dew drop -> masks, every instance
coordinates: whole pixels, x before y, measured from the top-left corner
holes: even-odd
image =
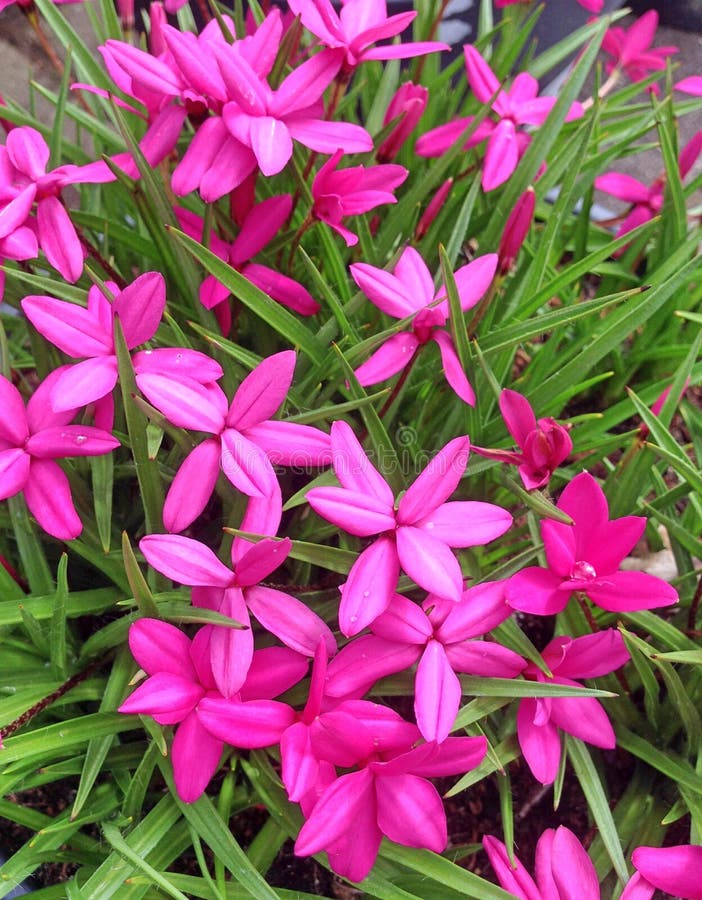
[[[154,352],[153,351],[152,349],[148,349],[144,351],[145,356],[146,355],[150,355]]]
[[[74,440],[77,445],[81,445],[85,443],[88,439],[86,435],[84,435],[80,434],[76,436]]]
[[[427,522],[425,527],[430,530],[434,528],[434,523],[430,521],[431,522]]]
[[[368,598],[370,595],[370,591],[368,590],[364,590],[363,592],[363,596],[364,598]]]
[[[571,571],[571,578],[579,580],[590,580],[597,577],[596,569],[588,561],[576,561],[573,565]]]
[[[351,622],[355,622],[358,620],[358,616],[357,615],[353,615],[349,617],[349,621]]]

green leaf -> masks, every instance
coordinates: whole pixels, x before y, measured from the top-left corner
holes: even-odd
[[[103,551],[108,554],[111,545],[114,460],[113,453],[107,453],[90,458],[93,492],[93,498],[95,517],[98,533]]]
[[[158,618],[160,614],[150,589],[139,566],[126,531],[122,535],[122,553],[125,571],[135,601],[141,614],[146,617]]]
[[[54,597],[54,608],[50,622],[49,635],[49,643],[51,667],[52,674],[57,680],[65,679],[67,672],[66,619],[66,602],[68,594],[67,569],[68,559],[67,554],[63,553],[60,559],[57,571],[56,590]]]
[[[380,850],[380,856],[414,871],[421,873],[424,877],[429,878],[461,895],[479,900],[514,900],[513,895],[488,882],[466,869],[438,855],[425,850],[406,847],[383,840]]]
[[[547,683],[514,679],[481,677],[475,676],[459,675],[463,694],[478,697],[508,697],[513,698],[536,697],[582,697],[586,696],[595,697],[611,697],[618,696],[612,692],[555,683]]]
[[[158,885],[165,893],[177,900],[188,900],[187,896],[171,884],[167,877],[158,872],[138,855],[124,839],[116,827],[105,822],[102,826],[103,834],[112,847],[127,861],[147,875],[151,883]]]
[[[125,731],[132,731],[140,728],[141,724],[135,717],[116,714],[94,713],[74,718],[69,721],[56,723],[36,729],[28,733],[7,738],[0,762],[7,764],[35,756],[39,756],[43,764],[56,750],[62,755],[67,747],[87,743],[93,738],[105,735],[112,735]]]

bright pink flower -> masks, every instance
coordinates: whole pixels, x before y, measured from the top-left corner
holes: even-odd
[[[289,0],[289,6],[295,15],[300,15],[303,25],[319,39],[325,47],[344,49],[344,72],[346,76],[359,64],[368,60],[404,59],[444,50],[450,50],[449,46],[440,42],[427,42],[395,43],[372,47],[377,41],[392,38],[404,31],[416,17],[416,12],[410,11],[388,17],[386,0],[343,0],[341,12],[337,13],[329,0]]]
[[[428,91],[424,86],[415,84],[411,82],[404,82],[398,89],[388,105],[383,121],[383,126],[387,126],[396,119],[396,123],[376,151],[376,158],[381,162],[385,163],[393,161],[403,145],[420,120],[428,101]]]
[[[535,778],[543,784],[551,784],[557,776],[561,755],[560,729],[587,743],[606,749],[612,749],[617,745],[614,731],[600,702],[593,697],[544,697],[521,699],[517,716],[517,735],[524,758]],[[547,676],[533,663],[528,664],[522,674],[526,679],[538,682],[578,686],[576,679],[594,678],[611,672],[628,662],[629,656],[620,633],[611,628],[597,633],[575,638],[561,636],[553,639],[542,652],[542,658],[553,674],[552,678]]]
[[[618,571],[618,567],[643,534],[646,522],[645,517],[629,516],[610,521],[605,495],[595,479],[588,472],[582,472],[562,492],[557,507],[573,519],[573,526],[552,520],[542,521],[541,530],[548,568],[533,566],[524,569],[512,576],[507,586],[507,601],[515,609],[540,615],[553,615],[563,610],[573,592],[582,592],[595,604],[606,610],[616,612],[649,609],[678,602],[677,590],[661,579],[643,572]]]
[[[702,96],[702,76],[689,76],[676,83],[673,88],[682,92],[691,94],[695,96]]]
[[[512,862],[504,844],[493,836],[484,836],[483,846],[490,860],[500,885],[520,900],[600,900],[600,889],[597,874],[593,864],[577,837],[565,826],[545,830],[537,842],[535,863],[536,883],[517,858]]]
[[[513,517],[505,510],[492,504],[470,501],[445,502],[458,485],[468,461],[469,438],[461,437],[449,442],[432,460],[396,504],[392,489],[372,464],[348,424],[338,420],[332,424],[331,435],[334,471],[342,487],[315,487],[307,493],[307,499],[316,512],[334,524],[359,537],[380,536],[359,555],[342,587],[339,620],[341,630],[347,637],[357,634],[386,610],[394,594],[401,567],[418,585],[444,599],[460,601],[463,591],[463,578],[459,564],[450,548],[482,545],[503,534],[510,526]]]
[[[515,266],[520,250],[533,221],[536,200],[533,188],[529,187],[519,198],[507,220],[498,250],[499,263],[498,270],[502,275],[508,274]]]
[[[359,770],[336,778],[324,790],[310,811],[295,843],[295,853],[303,857],[325,850],[334,871],[352,881],[362,881],[373,867],[383,835],[404,846],[427,848],[442,853],[447,843],[446,817],[440,795],[427,778],[464,773],[473,769],[483,760],[486,750],[485,738],[449,738],[440,745],[433,742],[412,747],[412,738],[402,740],[405,723],[389,709],[362,720],[359,715],[362,709],[375,707],[362,701],[349,701],[329,714],[330,735],[326,743],[335,764],[345,767],[358,764]]]
[[[322,638],[329,656],[336,652],[336,643],[328,626],[301,601],[289,595],[261,584],[286,558],[290,548],[290,541],[264,540],[241,553],[232,552],[232,569],[223,564],[205,544],[179,535],[148,535],[139,542],[140,549],[151,566],[176,582],[196,588],[191,595],[194,605],[215,610],[237,621],[243,628],[214,627],[211,639],[211,664],[216,686],[225,697],[232,697],[241,690],[253,657],[253,634],[250,626],[249,611],[270,632],[295,651],[309,657],[314,656],[318,643]]]
[[[597,177],[594,182],[596,188],[632,205],[631,209],[621,222],[615,236],[619,237],[657,216],[661,211],[664,203],[665,175],[658,176],[648,187],[631,175],[611,172]],[[681,179],[684,179],[691,170],[702,150],[702,131],[698,131],[688,142],[680,153],[678,162]]]
[[[684,900],[702,900],[702,884],[700,878],[702,871],[702,846],[679,845],[666,847],[639,847],[632,853],[632,862],[638,871],[632,877],[621,896],[621,900],[650,900],[656,889]]]
[[[358,244],[358,237],[340,223],[343,218],[367,212],[383,204],[393,204],[397,202],[393,191],[407,179],[408,170],[398,165],[383,165],[368,167],[361,165],[337,171],[337,166],[345,151],[340,148],[320,169],[312,184],[313,207],[312,214],[316,219],[323,221],[344,238],[348,247]]]
[[[514,678],[521,672],[526,663],[520,656],[496,643],[473,639],[483,635],[511,615],[504,598],[504,582],[486,582],[464,591],[458,604],[429,595],[421,606],[395,593],[387,609],[371,624],[372,634],[354,639],[341,650],[329,667],[325,691],[332,697],[343,697],[369,690],[378,679],[401,671],[417,663],[414,709],[418,726],[425,740],[444,741],[453,727],[460,703],[461,687],[456,673],[493,677]]]
[[[54,460],[69,457],[102,455],[119,446],[119,441],[106,431],[88,426],[69,424],[76,414],[76,408],[54,413],[49,401],[54,386],[64,373],[64,368],[57,368],[36,389],[26,407],[18,390],[6,377],[0,376],[0,497],[2,501],[22,491],[29,510],[47,533],[61,540],[72,540],[81,533],[82,525],[74,506],[67,476]]]
[[[414,315],[411,330],[398,333],[387,339],[371,357],[355,371],[361,385],[371,385],[391,377],[405,368],[420,347],[432,340],[438,345],[447,381],[458,396],[469,405],[475,405],[475,393],[467,379],[446,326],[449,318],[449,306],[444,285],[435,290],[430,272],[419,253],[413,247],[406,247],[392,272],[359,262],[350,266],[351,273],[358,286],[379,309],[391,317],[401,319]],[[454,274],[462,310],[468,310],[477,304],[491,283],[497,264],[497,254],[487,254],[456,270]]]
[[[522,126],[543,124],[556,101],[556,97],[538,97],[539,86],[537,80],[526,72],[519,73],[508,90],[501,89],[499,81],[479,51],[470,45],[465,45],[464,50],[468,82],[480,103],[488,103],[494,98],[491,108],[498,118],[496,122],[490,119],[484,119],[463,147],[469,149],[488,139],[482,175],[482,186],[485,191],[490,191],[500,186],[512,175],[530,140],[528,133],[519,130]],[[465,117],[433,129],[418,140],[414,151],[424,157],[437,157],[450,149],[472,122],[473,117]],[[565,118],[567,122],[583,116],[582,105],[574,102]]]
[[[516,391],[506,389],[501,392],[499,406],[508,429],[520,449],[519,451],[496,450],[473,446],[474,451],[483,456],[519,466],[520,478],[528,491],[543,487],[547,484],[554,470],[568,457],[572,450],[572,442],[567,428],[559,424],[552,418],[542,418],[537,421],[532,408],[527,400]]]
[[[609,75],[616,70],[623,70],[633,82],[640,81],[649,76],[652,72],[665,70],[666,65],[665,58],[678,52],[678,47],[668,46],[655,48],[651,47],[659,21],[658,13],[654,10],[649,10],[626,29],[616,25],[607,30],[602,42],[602,50],[613,58],[606,63],[606,70]]]
[[[287,220],[292,207],[291,195],[280,195],[268,198],[252,207],[243,218],[239,233],[233,242],[229,243],[212,232],[209,236],[209,248],[272,298],[302,315],[313,315],[319,311],[320,305],[300,283],[267,266],[250,261],[275,237]],[[214,310],[224,334],[228,334],[231,327],[231,311],[227,302],[230,296],[230,290],[210,274],[200,286],[200,301],[208,309]],[[201,217],[179,206],[175,211],[181,228],[195,240],[202,241],[204,222]]]
[[[145,373],[137,375],[138,386],[150,402],[160,410],[174,425],[211,435],[186,457],[174,479],[167,495],[163,513],[165,527],[171,532],[182,531],[200,515],[213,491],[221,469],[234,486],[251,499],[243,528],[261,534],[276,534],[282,510],[281,490],[272,464],[291,466],[324,466],[331,462],[330,437],[315,427],[271,419],[284,401],[292,381],[296,358],[294,351],[284,351],[265,359],[243,380],[229,405],[223,391],[215,385],[205,387],[192,381],[177,383],[162,374]],[[252,502],[261,502],[256,517],[251,518]]]
[[[590,12],[598,14],[602,11],[604,4],[604,0],[578,0],[581,6]],[[496,8],[502,8],[519,3],[527,3],[532,1],[530,0],[494,0],[494,4]]]

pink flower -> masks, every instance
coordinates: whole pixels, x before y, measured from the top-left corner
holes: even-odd
[[[587,743],[606,749],[612,749],[617,745],[614,731],[599,701],[591,697],[546,697],[521,699],[517,716],[517,735],[524,758],[535,778],[543,784],[551,784],[556,778],[560,764],[561,752],[560,729]],[[533,662],[528,664],[522,674],[526,679],[538,682],[578,686],[576,679],[594,678],[611,672],[628,662],[629,656],[619,631],[607,630],[577,638],[562,636],[553,639],[542,652],[543,660],[554,675],[548,678]]]
[[[193,592],[193,605],[216,610],[239,623],[242,628],[214,627],[211,639],[211,662],[215,683],[224,697],[232,697],[239,691],[246,678],[253,656],[253,638],[249,616],[249,610],[265,628],[293,650],[306,656],[313,657],[321,638],[329,655],[336,653],[336,643],[330,630],[323,620],[298,599],[261,584],[285,559],[290,549],[290,541],[263,540],[240,553],[232,552],[232,569],[223,564],[208,547],[200,542],[180,535],[148,535],[140,541],[139,547],[150,565],[176,582],[196,588]]]
[[[381,162],[390,162],[394,160],[403,145],[420,120],[428,102],[428,90],[423,86],[408,82],[404,82],[398,89],[388,105],[383,121],[383,126],[388,126],[393,120],[398,120],[376,151],[376,158]]]
[[[331,460],[329,436],[315,427],[271,419],[284,401],[292,381],[296,358],[294,351],[284,351],[265,359],[244,379],[229,405],[223,391],[215,385],[205,387],[193,381],[177,383],[162,374],[144,373],[137,375],[138,386],[147,398],[175,425],[211,435],[185,458],[168,491],[163,512],[164,525],[170,532],[182,531],[202,513],[214,489],[221,468],[231,483],[247,496],[260,503],[255,514],[250,501],[243,529],[263,534],[276,534],[283,508],[280,489],[273,465],[327,466]]]
[[[329,0],[289,0],[289,7],[295,15],[300,15],[303,25],[319,39],[325,47],[344,49],[344,71],[347,75],[362,62],[369,60],[403,59],[449,49],[448,45],[438,42],[427,42],[395,43],[372,47],[377,41],[392,38],[404,31],[416,17],[416,12],[406,12],[388,17],[386,0],[343,0],[341,12],[337,13]]]
[[[565,608],[571,594],[576,591],[583,593],[595,604],[606,610],[616,612],[649,609],[677,602],[678,596],[674,588],[661,579],[643,572],[618,571],[618,566],[644,533],[645,517],[629,516],[610,521],[605,495],[593,477],[587,472],[582,472],[562,492],[557,507],[573,519],[573,526],[549,519],[541,523],[541,531],[548,568],[533,566],[524,569],[512,576],[507,586],[507,601],[515,609],[542,615],[556,614]]]
[[[449,316],[449,306],[444,285],[436,291],[429,271],[420,254],[413,248],[406,247],[392,272],[359,262],[350,266],[351,273],[358,286],[379,309],[391,317],[402,319],[414,315],[411,331],[403,331],[387,339],[380,347],[355,373],[361,385],[371,385],[393,376],[405,368],[419,348],[432,340],[438,345],[447,381],[458,396],[469,405],[475,405],[475,394],[466,376],[446,327]],[[456,270],[454,275],[462,309],[468,310],[477,304],[491,283],[497,264],[497,255],[487,254]]]
[[[526,399],[516,391],[506,389],[501,392],[499,403],[504,420],[511,435],[519,447],[520,451],[493,450],[473,446],[474,451],[483,456],[519,466],[520,478],[528,491],[543,487],[547,484],[554,470],[568,457],[572,450],[572,441],[566,427],[560,425],[553,418],[542,418],[537,421],[530,405]]]
[[[613,58],[605,64],[608,75],[621,68],[633,82],[645,79],[651,72],[665,70],[665,58],[678,52],[678,47],[668,46],[655,48],[651,47],[659,21],[658,13],[654,10],[650,10],[638,18],[628,30],[616,25],[608,29],[602,42],[602,50]]]
[[[328,718],[337,717],[326,744],[330,750],[336,750],[333,760],[342,766],[358,765],[360,770],[339,776],[325,788],[310,811],[295,843],[295,854],[305,857],[326,850],[333,871],[352,881],[363,881],[374,864],[383,836],[405,846],[422,847],[441,853],[447,844],[446,818],[440,795],[427,778],[469,772],[483,760],[487,743],[483,737],[448,738],[441,746],[433,742],[412,747],[413,740],[403,736],[405,723],[389,709],[378,708],[378,714],[363,720],[351,713],[376,705],[353,700],[337,708]]]
[[[307,499],[315,511],[332,523],[359,537],[380,536],[358,556],[342,588],[339,621],[341,630],[347,636],[355,635],[386,610],[394,594],[401,567],[418,585],[444,599],[460,601],[463,591],[463,579],[459,563],[450,548],[485,544],[504,533],[513,519],[508,512],[492,504],[470,501],[445,502],[458,485],[467,463],[469,447],[468,437],[461,437],[449,442],[432,460],[396,504],[392,489],[372,464],[349,426],[344,421],[333,422],[331,433],[334,471],[342,487],[315,487],[307,493]]]
[[[484,119],[463,147],[469,149],[488,139],[482,176],[482,186],[485,191],[491,191],[505,182],[514,171],[530,139],[527,133],[519,130],[522,126],[543,124],[556,101],[556,97],[538,97],[538,81],[526,71],[518,74],[509,90],[500,89],[500,83],[479,51],[470,45],[465,45],[464,50],[468,82],[480,103],[489,103],[496,94],[491,108],[499,120]],[[415,151],[419,156],[434,157],[442,155],[458,140],[474,118],[466,117],[438,127],[422,136],[416,144]],[[573,103],[565,121],[571,121],[584,115],[580,103]]]
[[[631,175],[610,172],[597,177],[594,182],[596,188],[632,205],[631,209],[620,223],[615,237],[619,237],[657,216],[661,211],[664,203],[665,175],[658,176],[648,187]],[[678,161],[681,179],[685,179],[702,151],[702,131],[698,131],[690,140],[681,151]]]
[[[323,221],[344,238],[348,247],[358,244],[358,237],[340,223],[343,218],[367,212],[383,204],[393,204],[397,202],[393,191],[407,179],[408,171],[403,166],[389,164],[369,167],[361,165],[337,171],[337,166],[345,151],[339,148],[328,161],[321,167],[312,184],[313,205],[311,214],[317,219]]]
[[[590,12],[598,14],[602,11],[604,4],[604,0],[578,0],[581,6]],[[497,8],[502,8],[519,3],[527,3],[532,1],[530,0],[494,0],[495,6]]]
[[[533,188],[529,187],[519,198],[507,220],[498,250],[499,263],[498,270],[502,276],[508,274],[515,266],[520,250],[533,221],[536,200]]]
[[[621,900],[650,900],[656,889],[684,900],[702,900],[702,884],[700,880],[702,869],[702,846],[679,845],[666,847],[639,847],[632,853],[632,862],[638,871],[633,875],[621,896]]]
[[[401,671],[417,663],[414,707],[418,727],[425,740],[444,741],[452,729],[459,709],[461,689],[456,673],[505,678],[515,678],[525,666],[524,660],[514,652],[496,643],[472,639],[483,635],[510,616],[504,597],[504,583],[486,582],[464,591],[458,604],[429,595],[420,607],[405,597],[395,594],[387,608],[371,625],[372,634],[356,638],[344,647],[329,666],[325,690],[330,697],[344,697],[369,690],[378,679]]]
[[[490,860],[500,885],[520,900],[600,900],[599,881],[593,864],[577,837],[565,825],[545,830],[537,842],[535,863],[536,883],[518,859],[512,861],[504,844],[493,836],[484,836],[483,846]]]
[[[102,455],[119,446],[119,441],[106,431],[88,426],[69,424],[77,412],[75,408],[54,413],[49,401],[54,386],[64,373],[64,368],[57,368],[39,385],[25,407],[19,391],[6,377],[0,375],[0,407],[3,411],[0,420],[0,501],[22,491],[29,510],[47,533],[61,540],[72,540],[82,532],[82,524],[74,506],[68,479],[55,460],[69,457]]]

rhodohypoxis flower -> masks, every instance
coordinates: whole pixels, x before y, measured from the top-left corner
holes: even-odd
[[[656,889],[684,900],[702,900],[702,884],[700,878],[702,871],[702,846],[679,845],[664,847],[639,847],[632,853],[632,862],[638,871],[633,875],[621,896],[621,900],[650,900]]]
[[[303,285],[291,278],[267,266],[251,261],[276,235],[288,219],[292,206],[291,195],[280,195],[268,198],[253,206],[243,217],[237,237],[230,243],[210,232],[208,245],[211,250],[275,300],[303,315],[313,315],[321,308]],[[200,286],[200,300],[205,307],[214,311],[224,334],[228,334],[231,328],[231,310],[227,302],[231,291],[210,274]],[[185,233],[199,241],[204,239],[204,220],[191,211],[179,207],[175,210],[179,222]]]
[[[311,213],[313,217],[327,223],[334,230],[343,237],[349,247],[358,244],[358,237],[340,223],[343,218],[368,212],[380,205],[397,203],[393,191],[406,180],[408,172],[403,166],[389,164],[369,167],[361,165],[337,171],[338,164],[345,151],[339,148],[330,159],[321,167],[312,184],[313,207]]]
[[[662,175],[656,178],[649,187],[631,175],[611,172],[597,177],[594,183],[596,188],[632,205],[631,209],[620,223],[615,237],[619,237],[658,215],[663,207],[666,178]],[[688,142],[680,153],[678,162],[681,179],[684,179],[691,170],[702,150],[702,131],[698,131]]]
[[[577,837],[566,826],[560,826],[556,829],[545,829],[536,845],[535,864],[536,882],[517,858],[512,861],[505,845],[495,837],[487,835],[483,839],[483,846],[490,860],[500,885],[520,900],[600,900],[600,889],[597,874],[593,864]]]
[[[49,401],[53,388],[64,372],[64,368],[57,368],[39,385],[25,406],[19,391],[6,377],[0,376],[0,494],[1,501],[22,491],[29,510],[46,532],[61,540],[72,540],[82,532],[82,524],[74,506],[67,476],[55,461],[60,458],[103,455],[120,445],[110,433],[94,427],[69,424],[77,412],[75,408],[58,412],[53,411]]]
[[[561,752],[560,729],[586,742],[605,749],[613,749],[617,743],[613,729],[599,701],[591,697],[543,697],[523,699],[520,703],[517,718],[517,736],[525,759],[535,778],[543,784],[550,784],[555,780],[560,764]],[[533,663],[529,663],[522,673],[526,679],[544,683],[579,685],[575,679],[594,678],[611,672],[628,662],[629,656],[620,633],[611,628],[597,633],[575,638],[560,636],[552,640],[542,652],[542,658],[554,676],[549,678]]]
[[[421,587],[443,599],[459,601],[463,591],[463,579],[459,563],[451,549],[485,544],[504,533],[510,526],[513,517],[505,510],[492,504],[474,501],[445,502],[457,487],[467,464],[470,439],[461,436],[449,442],[430,462],[396,504],[392,489],[371,463],[349,425],[342,421],[333,422],[331,433],[334,471],[342,487],[315,487],[307,493],[307,499],[314,510],[334,524],[359,537],[380,536],[357,557],[341,590],[339,620],[341,631],[348,636],[355,635],[372,622],[387,608],[394,594],[401,567]]]
[[[578,0],[581,6],[585,8],[587,11],[598,14],[602,11],[604,4],[604,0]],[[519,3],[527,3],[532,1],[530,0],[494,0],[495,6],[497,8],[502,8]]]
[[[248,496],[263,501],[262,520],[242,527],[265,534],[275,534],[280,520],[282,502],[277,478],[272,464],[318,466],[331,463],[330,437],[314,427],[270,419],[284,401],[292,381],[296,358],[294,351],[284,351],[265,359],[243,380],[229,405],[223,391],[215,385],[206,388],[196,383],[176,383],[164,375],[145,373],[137,376],[137,383],[145,395],[174,425],[211,434],[184,459],[169,489],[163,511],[164,526],[170,531],[182,531],[200,515],[213,491],[221,468],[232,484]]]
[[[541,615],[553,615],[564,609],[572,593],[581,592],[602,609],[616,612],[648,609],[675,603],[678,598],[676,590],[661,579],[643,572],[618,571],[621,561],[628,555],[643,533],[646,522],[645,517],[629,516],[610,521],[605,495],[593,477],[587,472],[582,472],[562,492],[557,507],[573,519],[573,526],[552,520],[542,522],[541,531],[548,568],[535,566],[525,568],[511,577],[507,589],[507,599],[512,608]]]
[[[175,626],[160,620],[144,618],[130,626],[129,643],[131,652],[148,677],[118,708],[120,713],[150,715],[161,725],[178,725],[170,748],[177,795],[185,802],[193,802],[201,795],[218,766],[224,749],[224,741],[210,733],[199,713],[199,704],[206,699],[223,700],[217,689],[210,662],[210,644],[214,629],[212,625],[201,628],[191,640]],[[272,699],[298,682],[307,671],[307,659],[285,648],[267,648],[254,653],[247,680],[236,698],[246,720],[236,737],[231,733],[229,743],[242,748],[253,749],[275,743],[294,715],[289,707]]]
[[[265,628],[293,650],[307,656],[314,656],[319,640],[323,640],[329,656],[336,652],[336,643],[330,630],[323,620],[299,600],[260,583],[285,560],[290,548],[289,539],[281,541],[264,540],[241,553],[232,555],[232,568],[226,567],[206,545],[180,535],[148,535],[139,542],[140,549],[151,566],[180,584],[193,586],[192,599],[196,606],[213,609],[237,621],[243,628],[215,627],[211,639],[211,663],[215,681],[221,693],[226,697],[234,696],[244,683],[253,655],[253,635],[250,627],[249,610]]]
[[[364,61],[373,60],[403,59],[449,49],[448,45],[438,42],[423,42],[395,43],[372,47],[378,41],[394,37],[405,30],[418,14],[413,11],[401,13],[388,17],[386,0],[342,0],[342,9],[338,14],[329,0],[289,0],[289,6],[295,15],[300,15],[303,25],[328,48],[344,48],[344,72],[348,76],[353,69]]]
[[[329,667],[325,691],[330,696],[343,697],[368,690],[378,679],[403,670],[417,663],[414,708],[418,726],[425,740],[444,741],[453,727],[460,703],[461,687],[456,673],[495,677],[512,678],[520,673],[526,663],[519,655],[496,643],[472,639],[486,634],[511,614],[504,600],[504,582],[487,582],[464,591],[458,604],[429,595],[421,607],[396,593],[385,611],[371,623],[372,634],[354,639],[341,650]]]
[[[440,745],[433,742],[411,747],[419,736],[416,729],[391,710],[360,701],[348,701],[329,714],[329,735],[326,742],[327,757],[335,764],[345,767],[356,765],[360,769],[335,779],[323,791],[310,811],[295,844],[295,854],[305,856],[326,850],[333,871],[353,881],[362,881],[373,867],[383,835],[406,846],[427,848],[439,853],[445,848],[447,840],[446,818],[440,795],[427,778],[469,772],[482,761],[486,751],[485,738],[449,738]]]
[[[537,421],[532,408],[528,401],[516,391],[506,389],[501,392],[499,401],[500,409],[508,429],[511,435],[519,447],[520,451],[494,450],[473,446],[474,451],[485,457],[519,466],[519,474],[527,490],[537,489],[547,484],[553,472],[568,456],[572,450],[572,442],[567,428],[559,424],[552,418],[541,418]]]
[[[394,94],[387,108],[383,121],[383,126],[388,126],[393,120],[398,120],[376,151],[376,158],[381,162],[391,162],[397,155],[405,142],[420,120],[428,101],[428,91],[424,86],[415,84],[411,82],[404,82]]]
[[[407,365],[420,347],[432,340],[438,345],[447,381],[458,396],[469,405],[475,405],[475,394],[465,374],[446,326],[450,312],[444,284],[436,291],[430,273],[420,254],[413,247],[406,247],[392,272],[363,263],[352,264],[349,269],[357,285],[379,309],[391,317],[402,319],[413,316],[411,330],[403,331],[388,338],[370,358],[356,370],[355,374],[362,385],[371,385],[395,375]],[[458,269],[454,274],[462,310],[468,310],[477,304],[491,283],[497,264],[497,254],[487,254]]]
[[[608,75],[622,69],[633,82],[645,79],[651,72],[665,70],[667,57],[678,52],[678,48],[674,46],[652,47],[659,19],[658,14],[655,10],[649,10],[639,18],[627,29],[617,26],[610,27],[606,32],[602,42],[602,50],[613,58],[605,63]]]
[[[475,47],[466,44],[464,51],[468,82],[480,103],[492,102],[492,110],[498,118],[496,122],[490,119],[483,120],[464,146],[466,150],[488,139],[482,175],[482,185],[485,191],[493,190],[505,182],[514,171],[529,141],[528,133],[518,130],[524,125],[542,125],[556,101],[556,97],[538,97],[539,82],[527,72],[520,72],[509,89],[500,89],[500,83],[486,61]],[[465,117],[441,126],[428,132],[419,139],[415,148],[417,154],[426,157],[441,156],[458,140],[473,120],[473,117]],[[573,103],[566,117],[567,122],[582,116],[583,110],[579,103]]]
[[[159,272],[146,272],[121,291],[116,284],[108,281],[107,286],[114,298],[111,302],[97,285],[89,290],[87,308],[48,296],[27,296],[21,302],[23,311],[39,333],[72,358],[88,357],[81,362],[64,369],[51,394],[52,407],[58,412],[79,407],[99,400],[110,394],[118,380],[118,364],[114,330],[115,318],[120,323],[127,346],[130,350],[152,338],[158,328],[166,303],[164,278]],[[103,419],[108,425],[112,418],[112,404]],[[202,354],[197,354],[194,369],[202,364]],[[179,351],[185,358],[193,351],[184,350]]]

